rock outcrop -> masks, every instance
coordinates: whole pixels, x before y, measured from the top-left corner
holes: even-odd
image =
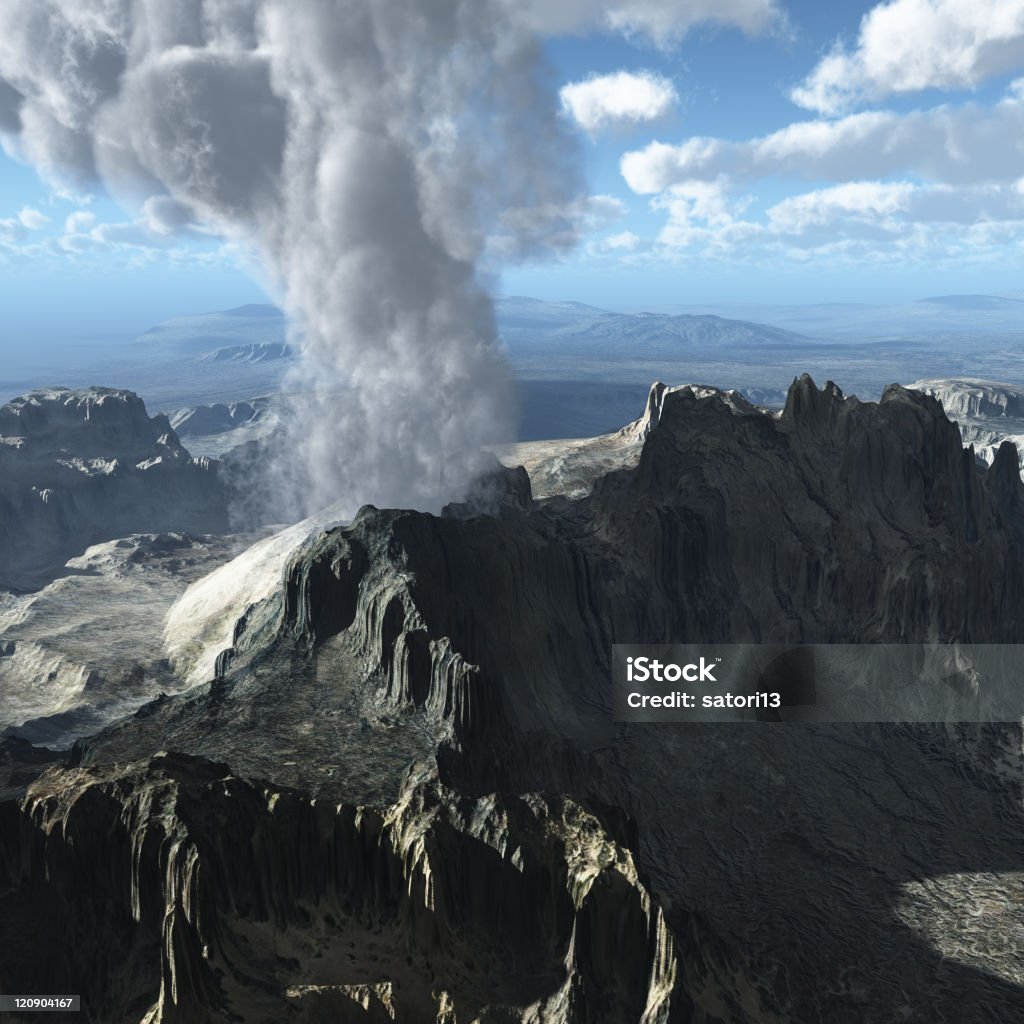
[[[948,417],[959,425],[964,444],[973,446],[979,458],[986,464],[992,464],[1002,443],[1009,440],[1020,452],[1024,445],[1024,391],[1016,387],[984,380],[951,378],[919,381],[910,387],[933,396],[941,403]]]
[[[169,417],[170,423],[179,437],[214,435],[235,429],[256,419],[266,408],[267,400],[255,399],[251,402],[215,403],[211,405],[178,410]]]
[[[215,533],[227,530],[227,497],[214,463],[193,459],[181,445],[165,416],[148,417],[143,401],[130,392],[95,387],[85,391],[54,389],[35,391],[0,408],[0,588],[33,589],[49,581],[69,558],[93,544],[141,532],[172,532]]]
[[[602,818],[565,797],[461,798],[421,770],[410,772],[395,804],[384,810],[332,804],[233,775],[226,766],[180,755],[160,754],[140,764],[49,772],[34,783],[20,806],[0,803],[0,948],[5,949],[0,984],[8,990],[80,989],[89,1019],[163,1024],[245,1020],[453,1022],[460,1019],[687,1022],[691,1008],[679,985],[678,952],[660,910],[639,878],[625,821]]]

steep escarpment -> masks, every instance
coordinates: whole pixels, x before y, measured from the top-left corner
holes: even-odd
[[[477,807],[492,794],[562,793],[586,808],[616,807],[636,824],[636,862],[678,950],[676,981],[697,1021],[859,1024],[866,1020],[1012,1020],[1024,1017],[1024,992],[1014,981],[1024,967],[1010,916],[991,914],[988,940],[1000,950],[999,970],[980,969],[985,956],[934,936],[976,935],[961,919],[1024,900],[1021,728],[1014,726],[627,725],[612,717],[609,664],[612,643],[693,641],[1018,643],[1024,638],[1024,526],[1016,452],[1008,444],[988,470],[979,466],[934,398],[892,386],[878,403],[863,403],[805,379],[795,382],[781,415],[769,414],[734,396],[703,388],[660,389],[634,434],[641,442],[635,463],[597,477],[587,497],[531,501],[517,473],[493,482],[489,515],[468,504],[440,516],[365,508],[354,522],[303,541],[285,565],[280,591],[244,609],[211,685],[152,704],[76,748],[75,757],[92,772],[169,747],[226,761],[235,774],[295,788],[329,803],[354,801],[384,809],[402,802],[409,762],[436,763],[441,786]],[[977,906],[949,898],[952,877],[986,896]],[[575,934],[606,942],[606,927],[576,919]],[[557,920],[562,896],[530,891]],[[380,1002],[383,981],[362,978],[364,998]],[[594,1019],[641,1020],[631,1006]],[[617,918],[640,930],[634,910]],[[552,1020],[581,1019],[560,1008]],[[291,878],[282,863],[272,877]]]
[[[224,765],[178,755],[162,754],[131,766],[51,772],[36,781],[21,804],[0,804],[0,942],[5,951],[0,980],[5,989],[81,988],[88,1019],[149,1022],[260,1021],[439,1021],[469,1020],[686,1021],[691,1009],[680,988],[678,952],[659,909],[639,878],[631,848],[591,812],[563,797],[461,798],[421,770],[410,773],[396,803],[383,811],[311,800],[302,794],[238,778]]]
[[[756,642],[1013,642],[1024,634],[1024,525],[1019,514],[1022,494],[1010,445],[987,473],[979,470],[935,400],[895,387],[878,403],[862,403],[804,380],[794,385],[782,417],[772,417],[737,397],[686,388],[666,394],[635,468],[606,474],[583,501],[548,501],[521,512],[509,507],[501,515],[472,517],[366,512],[351,526],[322,539],[320,549],[297,560],[290,570],[289,592],[305,596],[285,614],[284,632],[314,641],[314,651],[340,633],[385,679],[383,693],[445,713],[469,714],[447,671],[453,651],[473,670],[477,724],[498,704],[499,729],[547,729],[553,720],[592,735],[592,722],[577,698],[579,679],[606,680],[612,643],[699,641]],[[605,715],[607,693],[598,687],[587,700],[596,714]]]
[[[53,389],[35,391],[0,408],[0,588],[34,589],[51,580],[68,559],[95,543],[144,532],[218,533],[227,530],[227,495],[213,463],[194,460],[181,445],[165,416],[148,417],[142,400],[130,392],[95,387],[84,391]]]

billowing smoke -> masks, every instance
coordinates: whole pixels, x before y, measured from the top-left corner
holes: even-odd
[[[301,372],[290,384],[296,410],[279,490],[291,496],[294,515],[339,500],[348,513],[364,503],[432,507],[464,490],[480,466],[479,446],[512,435],[515,411],[481,267],[488,252],[513,257],[572,236],[567,217],[577,190],[574,147],[563,137],[540,49],[510,0],[7,0],[0,0],[0,128],[44,176],[84,189],[99,180],[114,194],[159,211],[162,224],[200,222],[258,253],[269,285],[292,317],[303,356]]]

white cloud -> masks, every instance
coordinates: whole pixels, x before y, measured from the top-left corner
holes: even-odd
[[[723,180],[712,182],[698,181],[678,182],[652,203],[654,209],[666,211],[668,218],[658,237],[659,244],[674,249],[682,249],[696,246],[708,253],[726,250],[761,233],[761,225],[743,219],[742,215],[751,202],[750,196],[732,196],[728,183]]]
[[[656,208],[669,210],[676,223],[704,222],[709,225],[722,226],[733,222],[741,207],[747,205],[746,199],[739,205],[729,197],[727,188],[724,182],[697,181],[676,183],[655,204]]]
[[[638,194],[658,195],[680,182],[717,179],[723,175],[741,181],[782,175],[819,181],[876,180],[913,177],[962,185],[1018,180],[1024,164],[1024,100],[1011,93],[990,109],[973,104],[946,106],[903,114],[887,111],[868,111],[837,119],[797,122],[766,136],[738,142],[706,137],[691,138],[676,146],[658,142],[624,155],[619,166],[628,186]]]
[[[611,123],[651,121],[665,115],[678,100],[678,93],[670,79],[649,71],[635,73],[619,71],[614,73],[590,78],[565,85],[559,92],[563,110],[588,132],[593,132]]]
[[[0,219],[0,264],[7,264],[12,260],[70,260],[79,264],[92,259],[102,260],[104,265],[136,266],[160,260],[170,264],[236,266],[249,256],[234,246],[186,224],[178,230],[175,221],[182,211],[171,200],[156,202],[145,202],[137,219],[117,222],[101,222],[92,211],[75,209],[55,225],[49,217],[31,208],[23,208],[17,216]]]
[[[714,258],[753,262],[807,262],[817,259],[847,264],[956,259],[977,260],[1006,259],[1006,246],[1019,245],[1024,235],[1024,195],[1016,184],[963,187],[905,182],[850,182],[796,194],[770,206],[760,218],[746,216],[752,197],[732,196],[727,182],[679,184],[653,201],[653,207],[669,213],[658,239],[658,259]]]
[[[668,214],[658,238],[662,258],[687,260],[704,257],[766,262],[824,260],[843,263],[1007,259],[1009,249],[1024,253],[1024,89],[1018,80],[993,105],[948,105],[902,114],[891,111],[868,111],[838,118],[801,121],[764,136],[738,141],[704,137],[690,138],[675,146],[657,141],[622,157],[623,177],[634,192],[651,196],[651,208]],[[790,193],[762,210],[757,194],[766,181]]]
[[[545,34],[556,35],[602,29],[645,38],[660,46],[667,46],[676,42],[697,25],[709,23],[735,27],[750,35],[759,34],[783,22],[783,16],[775,0],[616,0],[607,3],[589,0],[520,0],[517,6],[532,28]]]
[[[719,153],[731,144],[724,144],[714,138],[694,137],[677,146],[655,141],[640,150],[628,152],[621,159],[620,170],[629,187],[637,194],[653,194],[663,191],[674,183],[698,176],[706,169],[719,163]]]
[[[83,234],[95,227],[97,220],[96,216],[91,212],[82,210],[78,210],[69,215],[66,219],[64,229],[66,234],[70,235]]]
[[[812,191],[787,198],[769,208],[767,214],[771,227],[780,232],[801,232],[812,226],[825,225],[845,216],[869,220],[883,218],[907,210],[916,186],[910,183],[847,182],[842,184]]]
[[[862,19],[857,44],[851,51],[837,45],[790,95],[799,106],[833,115],[865,100],[875,100],[894,93],[904,93],[931,88],[970,88],[988,78],[1024,67],[1024,0],[891,0],[873,7]]]
[[[26,206],[18,213],[18,219],[24,227],[30,230],[40,230],[46,226],[49,222],[49,218],[38,210],[31,207]]]
[[[632,251],[638,248],[642,241],[640,237],[631,231],[625,231],[617,234],[605,237],[601,242],[602,248],[609,251]]]

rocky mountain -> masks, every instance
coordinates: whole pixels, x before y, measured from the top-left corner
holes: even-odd
[[[141,399],[131,392],[102,388],[75,390],[57,388],[34,391],[0,407],[0,589],[31,589],[51,580],[68,559],[96,543],[142,532],[218,533],[227,529],[227,498],[214,464],[191,459],[163,414],[150,418]]]
[[[939,338],[957,342],[941,355],[952,356],[954,361],[966,351],[973,349],[966,365],[977,367],[995,342],[1000,349],[1009,342],[1016,351],[1024,334],[1024,300],[1007,296],[983,294],[932,296],[897,305],[875,305],[859,303],[829,303],[793,305],[764,304],[717,307],[712,310],[726,316],[769,323],[821,339],[848,340],[861,343],[882,339],[891,344],[898,339],[919,341],[933,346],[933,355],[942,357],[934,347]],[[705,306],[680,307],[670,311],[698,313],[712,311]]]
[[[933,396],[942,404],[947,415],[959,425],[964,445],[973,445],[978,457],[988,464],[992,463],[1002,443],[1008,441],[1024,452],[1024,390],[1010,385],[971,378],[947,378],[934,380],[921,380],[910,386]]]
[[[205,362],[221,363],[226,362],[241,362],[254,363],[293,358],[295,353],[288,344],[277,342],[259,342],[229,346],[216,349],[200,358]]]
[[[256,419],[261,411],[253,402],[240,401],[231,403],[217,403],[207,406],[201,406],[178,410],[170,415],[169,420],[171,425],[180,437],[212,435],[235,429]]]
[[[206,683],[153,702],[77,744],[63,766],[8,751],[0,764],[21,789],[0,807],[0,945],[19,954],[0,966],[0,985],[78,984],[91,1020],[200,1021],[227,1020],[721,1022],[1009,1021],[1024,1018],[1024,958],[1018,938],[1024,811],[1021,725],[638,725],[615,721],[609,680],[612,643],[692,641],[1021,643],[1024,636],[1024,490],[1013,445],[1003,444],[990,467],[979,466],[935,398],[893,385],[873,404],[800,378],[777,415],[714,388],[655,386],[643,416],[591,456],[601,464],[584,488],[586,451],[567,480],[579,497],[559,493],[557,472],[540,458],[532,469],[548,496],[537,498],[526,469],[499,469],[473,499],[436,515],[365,507],[353,522],[299,536],[280,564],[280,585],[236,602],[233,627]]]
[[[609,310],[573,301],[546,301],[523,296],[507,296],[496,299],[495,308],[499,324],[503,331],[523,329],[532,330],[538,329],[545,330],[569,326],[582,320],[614,315]]]

